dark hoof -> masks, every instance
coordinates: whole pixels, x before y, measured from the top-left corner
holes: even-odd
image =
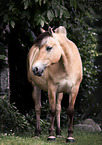
[[[49,136],[47,140],[50,141],[55,141],[56,139],[56,137],[54,136]]]
[[[66,141],[66,142],[73,143],[75,142],[75,139],[71,137],[68,137]]]

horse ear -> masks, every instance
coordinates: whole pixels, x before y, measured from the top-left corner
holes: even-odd
[[[61,33],[66,35],[64,36],[67,36],[67,32],[64,26],[62,26],[58,27],[56,30],[55,28],[55,33]]]
[[[53,35],[54,31],[53,33],[53,28],[52,28],[49,26],[48,30],[52,37]]]
[[[46,31],[44,29],[40,28],[41,33],[44,33]]]

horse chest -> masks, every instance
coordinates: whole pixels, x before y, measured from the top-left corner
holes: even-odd
[[[57,91],[60,92],[67,92],[67,93],[71,91],[71,89],[74,84],[73,80],[65,79],[61,80],[58,84],[58,86]]]

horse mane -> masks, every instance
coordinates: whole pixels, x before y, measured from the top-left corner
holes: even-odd
[[[36,46],[40,48],[41,48],[42,44],[42,42],[45,38],[50,37],[51,37],[51,33],[48,31],[45,32],[40,34],[37,38],[34,43],[35,45]]]

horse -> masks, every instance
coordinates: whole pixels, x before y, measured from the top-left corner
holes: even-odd
[[[66,37],[67,33],[67,32],[65,28],[66,27],[60,26],[54,32],[51,27],[46,31],[42,29],[42,33],[37,37],[34,43],[34,44],[29,51],[28,56],[27,63],[28,81],[32,84],[33,88],[32,97],[33,98],[35,103],[36,121],[36,125],[35,136],[39,136],[39,135],[41,131],[40,125],[41,103],[41,90],[48,92],[49,105],[50,119],[50,124],[49,135],[48,140],[55,140],[56,138],[54,135],[54,125],[55,115],[56,117],[57,123],[56,134],[57,136],[61,136],[60,120],[61,107],[61,103],[63,96],[64,92],[69,94],[69,104],[67,112],[68,114],[68,123],[69,121],[68,128],[68,138],[65,140],[68,142],[74,142],[75,140],[73,137],[73,122],[74,110],[74,106],[82,78],[82,63],[80,55],[77,46],[70,40]]]

